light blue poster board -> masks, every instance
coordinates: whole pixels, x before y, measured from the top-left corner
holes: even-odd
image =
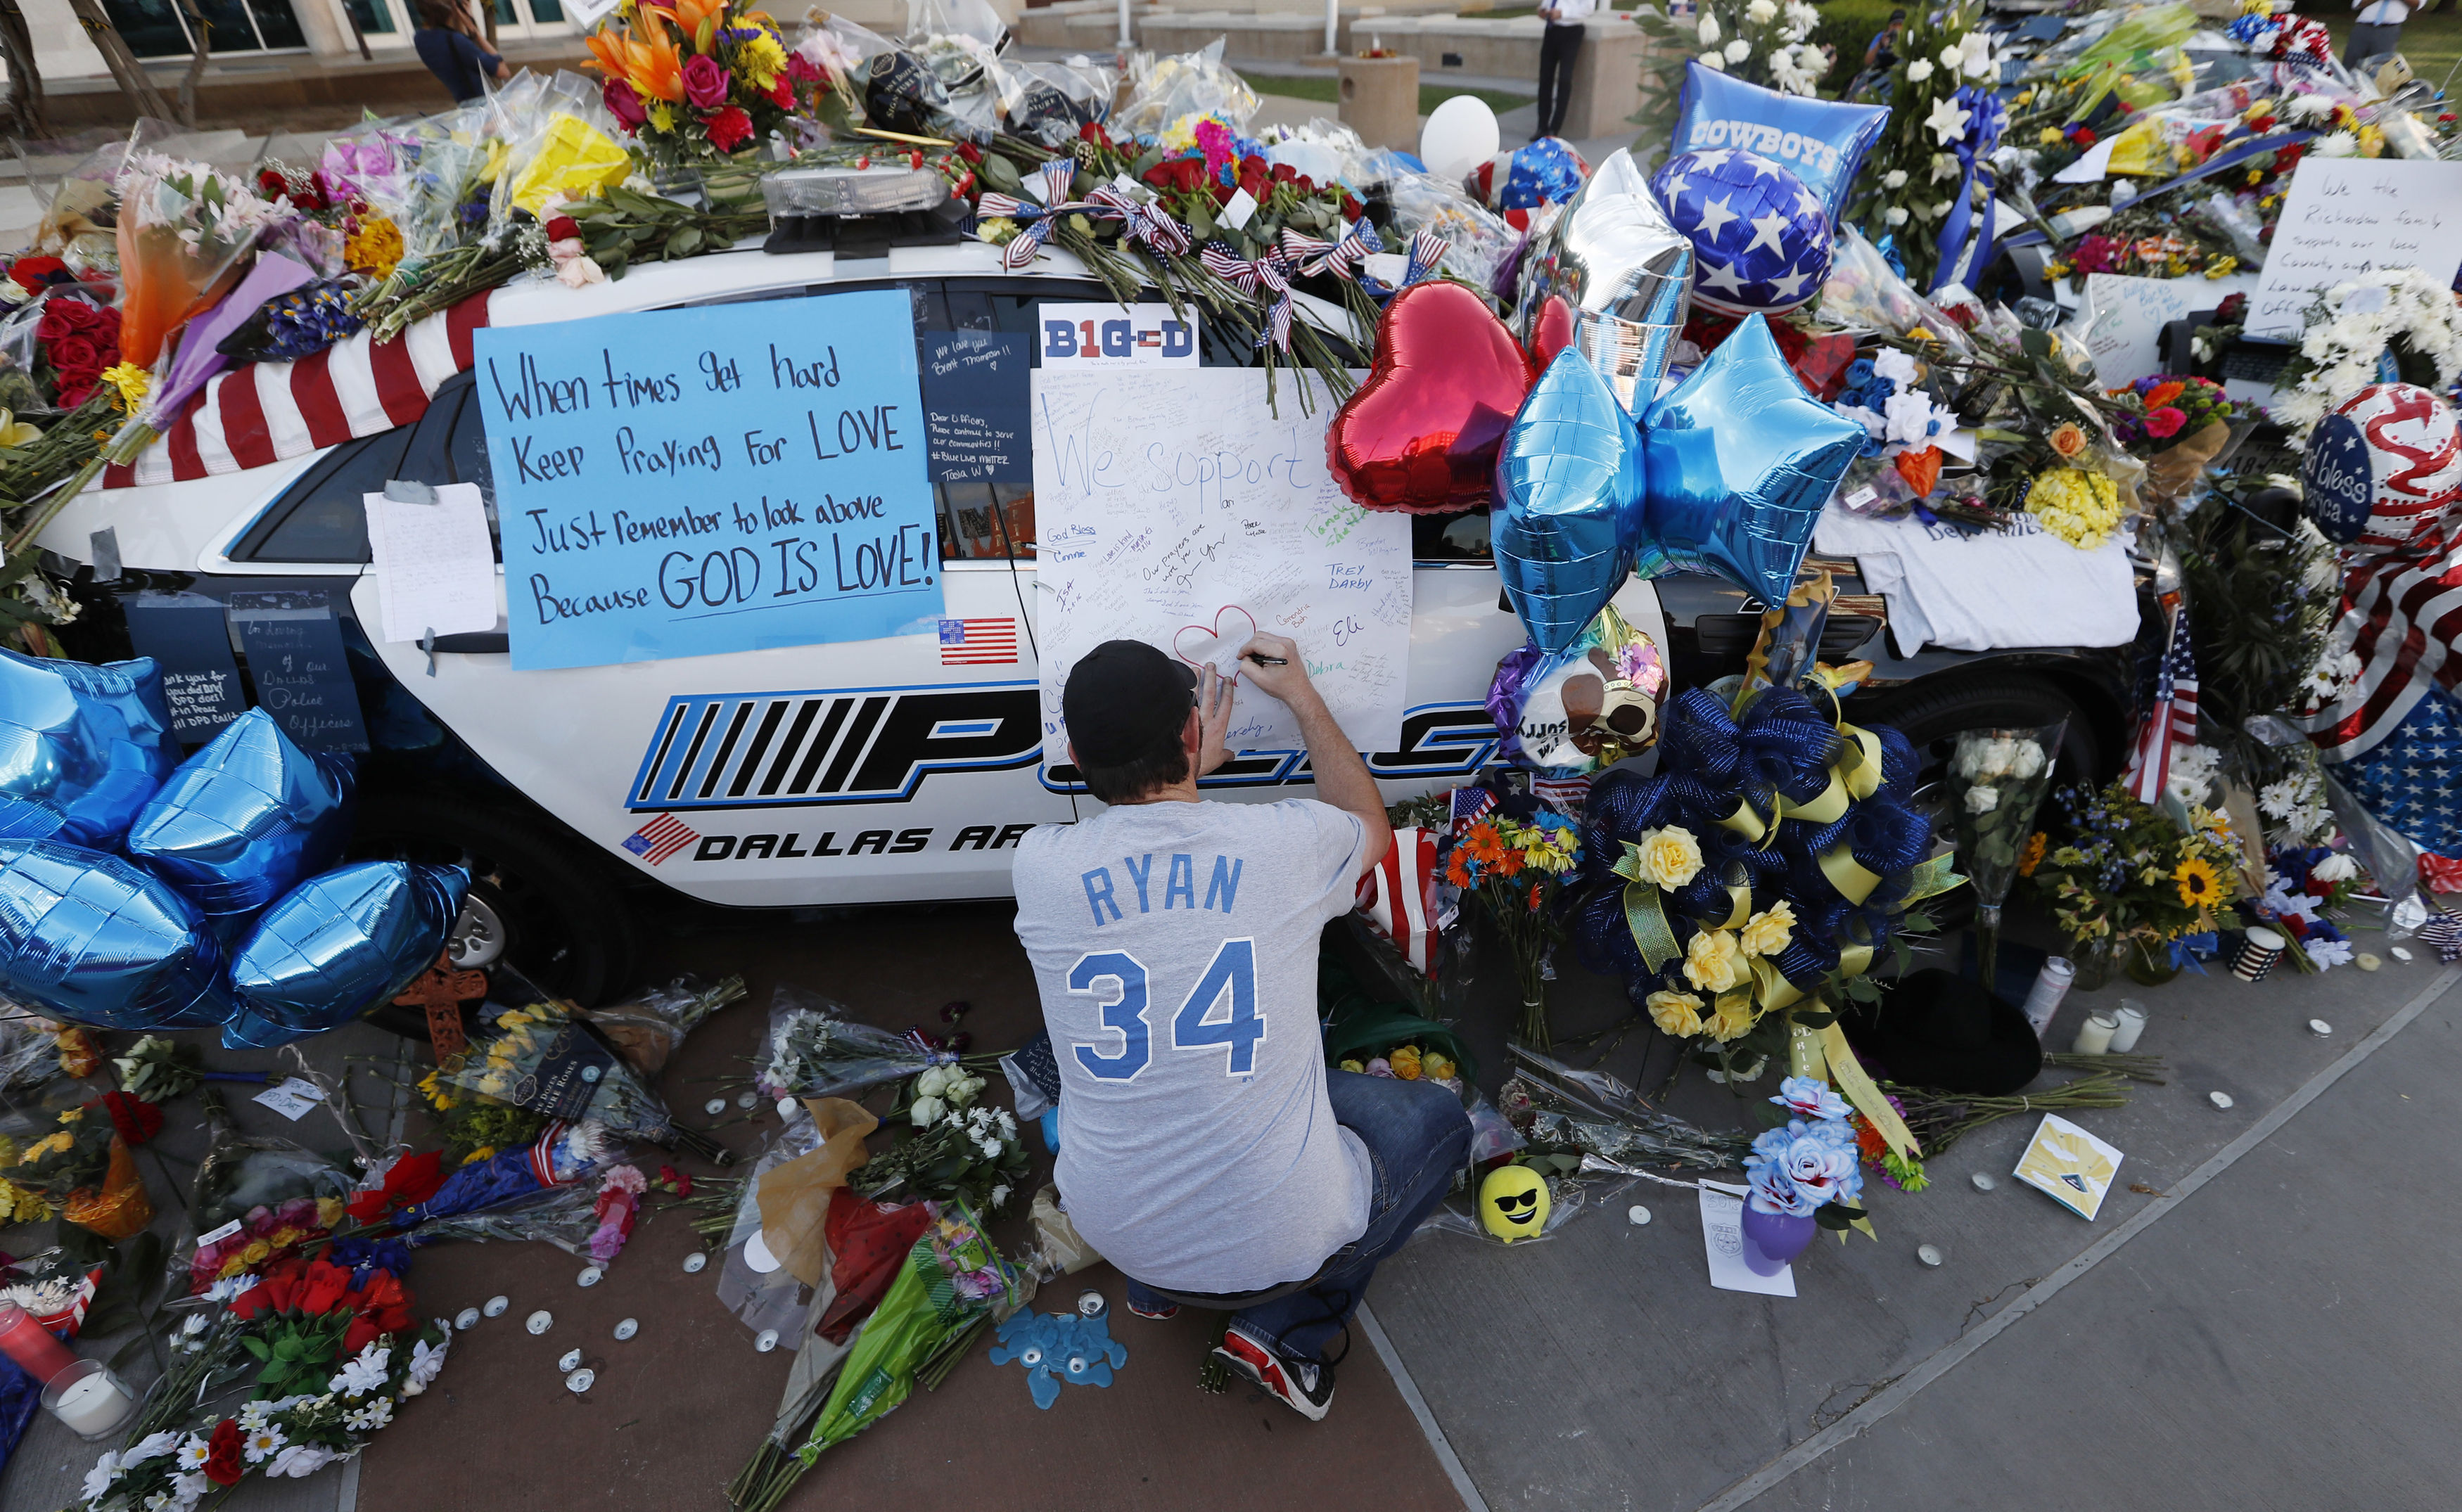
[[[474,371],[494,475],[514,668],[525,670],[607,664],[918,633],[934,628],[943,604],[910,302],[902,291],[876,291],[477,331]]]

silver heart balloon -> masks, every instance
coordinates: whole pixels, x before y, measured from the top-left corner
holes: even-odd
[[[1528,342],[1549,295],[1561,297],[1572,313],[1572,344],[1591,361],[1630,413],[1649,404],[1689,313],[1695,270],[1693,245],[1669,220],[1629,150],[1620,149],[1607,159],[1539,238],[1523,263],[1517,294],[1516,330]]]

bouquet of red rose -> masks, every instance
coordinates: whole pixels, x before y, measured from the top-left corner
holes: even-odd
[[[88,298],[82,289],[69,289],[43,298],[34,333],[56,409],[74,410],[94,395],[105,370],[120,362],[119,313]]]

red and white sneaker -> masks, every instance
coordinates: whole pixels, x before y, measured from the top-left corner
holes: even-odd
[[[1138,1305],[1133,1295],[1122,1304],[1132,1315],[1147,1320],[1163,1321],[1177,1317],[1180,1309],[1177,1304],[1170,1304],[1151,1310]]]
[[[1334,1387],[1332,1368],[1322,1363],[1294,1361],[1279,1354],[1271,1346],[1234,1324],[1227,1329],[1223,1343],[1212,1351],[1231,1370],[1253,1382],[1310,1421],[1322,1421],[1328,1410]]]

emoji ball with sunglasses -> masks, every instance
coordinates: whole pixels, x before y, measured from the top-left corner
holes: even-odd
[[[1508,1164],[1487,1175],[1479,1188],[1479,1208],[1480,1220],[1489,1233],[1506,1243],[1542,1233],[1549,1211],[1549,1195],[1544,1179],[1527,1166]]]

